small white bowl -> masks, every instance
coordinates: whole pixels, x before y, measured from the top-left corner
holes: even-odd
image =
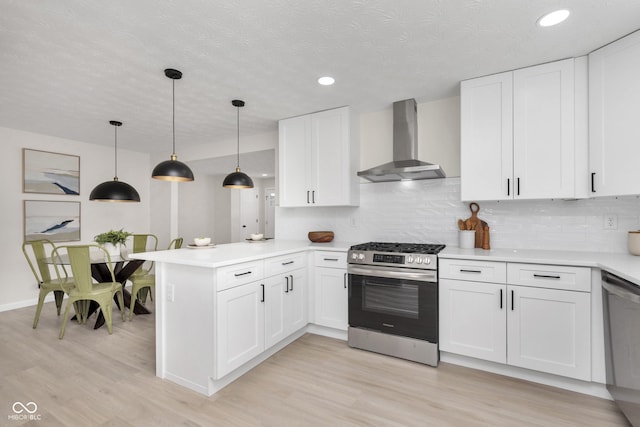
[[[259,234],[251,234],[250,237],[253,240],[262,240],[264,237],[265,236],[261,233],[257,233]]]
[[[195,238],[194,239],[194,244],[197,246],[206,246],[210,244],[211,242],[211,238],[207,237],[197,237]]]

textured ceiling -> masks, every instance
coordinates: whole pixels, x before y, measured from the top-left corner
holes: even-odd
[[[369,0],[116,0],[102,1],[70,0],[0,0],[0,126],[111,146],[113,134],[109,120],[120,120],[126,124],[119,133],[119,147],[146,152],[171,152],[171,81],[164,76],[165,67],[182,70],[184,79],[176,81],[176,150],[191,144],[215,144],[235,137],[236,112],[229,102],[237,97],[247,102],[241,113],[241,135],[275,130],[278,119],[348,104],[363,112],[388,108],[393,101],[413,97],[422,102],[457,95],[459,80],[586,53],[640,27],[640,0]],[[563,6],[574,11],[568,21],[556,27],[541,29],[534,24],[543,13]],[[321,88],[315,80],[322,75],[334,75],[337,84]]]

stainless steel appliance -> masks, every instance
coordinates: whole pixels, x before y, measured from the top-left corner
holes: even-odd
[[[633,426],[640,427],[640,287],[617,276],[603,271],[602,276],[604,321],[605,331],[605,353],[607,388],[619,407]]]
[[[348,344],[353,347],[385,354],[435,366],[439,363],[438,340],[438,261],[437,254],[446,246],[438,244],[413,244],[372,242],[353,246],[348,251],[349,306]]]

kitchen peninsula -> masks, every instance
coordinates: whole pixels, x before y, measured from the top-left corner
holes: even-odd
[[[206,395],[213,394],[302,335],[308,322],[309,283],[307,264],[312,263],[313,252],[317,250],[346,253],[350,244],[336,242],[317,244],[306,241],[270,241],[232,243],[209,248],[184,248],[179,250],[138,253],[130,256],[156,262],[156,375]]]

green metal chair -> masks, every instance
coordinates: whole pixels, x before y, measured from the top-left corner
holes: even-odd
[[[125,315],[122,283],[116,282],[110,255],[104,248],[98,245],[79,245],[75,246],[60,246],[55,249],[52,254],[53,259],[60,257],[66,252],[68,256],[73,276],[74,287],[69,286],[69,282],[63,283],[61,288],[68,294],[68,298],[59,335],[59,339],[63,338],[71,305],[75,305],[80,323],[86,323],[89,301],[94,301],[98,303],[103,313],[109,334],[112,334],[112,309],[113,297],[117,296],[121,309],[123,322],[125,319]],[[103,253],[111,274],[111,282],[93,283],[91,271],[91,248]],[[54,263],[56,272],[60,278],[60,267],[58,263]],[[78,310],[79,301],[82,308]]]
[[[34,330],[37,326],[45,298],[50,292],[54,293],[58,317],[60,314],[65,291],[62,286],[63,283],[68,284],[67,288],[73,287],[73,280],[68,277],[66,269],[62,265],[62,275],[58,278],[52,280],[50,270],[50,264],[47,260],[47,253],[50,255],[56,247],[54,243],[46,239],[23,242],[22,250],[29,265],[38,284],[39,289],[39,294],[36,312],[33,324]]]
[[[168,247],[168,250],[176,249],[180,249],[182,246],[183,242],[183,238],[181,237],[177,238],[176,238],[171,241]]]
[[[148,294],[153,302],[153,295],[152,291],[155,287],[155,274],[150,273],[153,268],[153,262],[145,262],[129,279],[132,283],[131,299],[130,306],[130,321],[133,317],[133,313],[136,300],[139,300],[142,304],[146,303],[147,296]],[[150,234],[133,234],[133,253],[137,253],[157,250],[158,240],[157,236]]]

